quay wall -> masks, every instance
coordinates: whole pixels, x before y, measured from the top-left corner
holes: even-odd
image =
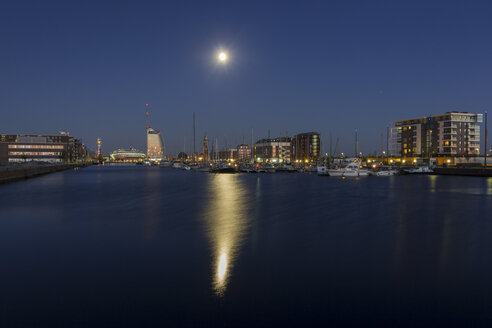
[[[441,175],[447,175],[468,176],[491,177],[492,177],[492,169],[480,168],[451,168],[447,167],[449,168],[435,168],[434,170],[434,174]]]
[[[18,180],[26,179],[46,174],[72,169],[79,167],[79,168],[89,166],[86,164],[61,164],[59,165],[33,166],[23,166],[19,167],[13,166],[0,167],[0,184],[5,183],[12,182]]]

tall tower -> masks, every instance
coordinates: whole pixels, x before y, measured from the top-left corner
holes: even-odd
[[[147,140],[147,158],[151,161],[159,162],[163,159],[164,155],[164,150],[163,141],[160,132],[150,127],[150,106],[146,103],[146,116],[147,124],[146,128]]]
[[[100,137],[98,137],[97,140],[97,157],[100,158],[98,157],[102,156],[102,151],[101,146],[102,148],[102,142]]]
[[[206,162],[210,161],[209,160],[208,141],[207,136],[205,136],[203,140],[203,160]]]

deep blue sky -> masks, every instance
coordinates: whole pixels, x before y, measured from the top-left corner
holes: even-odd
[[[55,133],[59,130],[68,130],[94,149],[97,135],[102,137],[105,153],[121,147],[145,148],[145,103],[152,106],[152,126],[162,131],[169,152],[182,151],[185,136],[189,151],[193,110],[197,116],[197,145],[206,132],[210,138],[219,137],[219,145],[241,143],[243,134],[249,142],[252,127],[255,137],[277,136],[315,130],[321,132],[326,152],[329,132],[341,139],[341,151],[353,152],[353,128],[359,128],[360,148],[364,153],[380,150],[380,137],[389,121],[455,110],[479,112],[492,108],[492,4],[487,1],[217,1],[113,1],[11,1],[0,1],[0,133]],[[226,67],[217,66],[214,54],[220,46],[229,51],[231,59]]]

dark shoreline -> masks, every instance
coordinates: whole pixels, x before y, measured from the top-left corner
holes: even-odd
[[[70,169],[81,168],[89,166],[91,164],[62,164],[58,165],[35,166],[23,167],[17,167],[13,166],[9,167],[0,167],[0,184],[8,183],[31,178],[51,173],[58,172]]]

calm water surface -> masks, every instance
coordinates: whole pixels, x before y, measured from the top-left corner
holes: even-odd
[[[264,326],[307,326],[312,325],[355,326],[489,326],[492,322],[492,178],[426,176],[374,177],[355,179],[338,179],[305,174],[255,174],[219,175],[149,167],[109,167],[105,166],[57,173],[0,187],[0,327],[51,327]]]

